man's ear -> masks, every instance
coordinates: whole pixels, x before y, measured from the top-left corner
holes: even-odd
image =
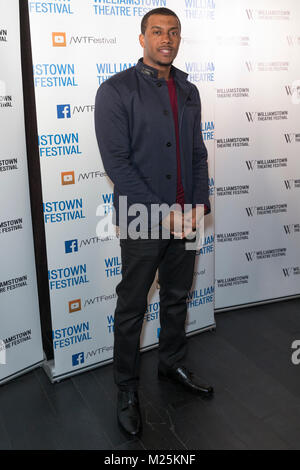
[[[139,36],[139,41],[142,48],[144,48],[144,36],[145,35],[141,34]]]

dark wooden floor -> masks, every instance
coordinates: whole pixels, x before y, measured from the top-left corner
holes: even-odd
[[[153,450],[208,449],[300,449],[300,367],[291,363],[291,344],[296,339],[300,339],[300,299],[272,304],[223,313],[216,315],[217,328],[215,332],[206,332],[189,338],[189,362],[192,369],[216,388],[214,400],[207,401],[177,389],[171,384],[158,382],[156,376],[157,354],[156,349],[142,354],[140,399],[144,423],[143,435],[139,438],[127,438],[118,427],[116,420],[116,391],[113,381],[111,364],[52,385],[41,367],[0,387],[0,449],[101,449],[110,450],[149,449]]]

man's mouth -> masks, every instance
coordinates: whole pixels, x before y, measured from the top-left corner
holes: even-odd
[[[159,52],[165,55],[169,55],[171,54],[173,49],[171,48],[165,47],[161,47],[163,48],[159,48]]]

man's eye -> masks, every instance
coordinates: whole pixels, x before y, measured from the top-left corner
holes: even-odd
[[[159,35],[160,33],[160,31],[154,31],[154,34]]]

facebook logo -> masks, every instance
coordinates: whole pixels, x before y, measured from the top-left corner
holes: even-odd
[[[76,366],[84,363],[84,353],[83,352],[76,354],[72,355],[72,366]]]
[[[58,119],[72,118],[71,117],[71,110],[70,105],[57,105],[57,115]]]
[[[78,252],[78,240],[77,239],[73,240],[65,241],[65,253],[69,253]]]

